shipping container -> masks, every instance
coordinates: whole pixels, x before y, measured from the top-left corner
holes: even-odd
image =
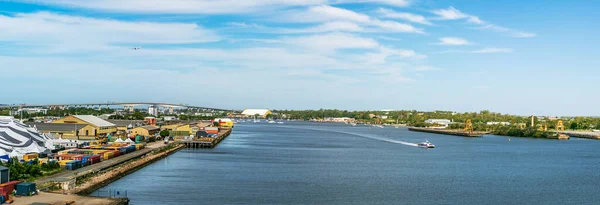
[[[21,183],[21,181],[12,181],[8,182],[5,183],[1,184],[0,185],[0,195],[4,197],[5,197],[5,199],[9,197],[9,195],[11,195],[17,184]]]
[[[74,160],[62,160],[58,161],[58,162],[61,167],[65,167],[67,163],[72,161]]]
[[[23,182],[16,185],[16,190],[17,190],[16,194],[18,195],[25,196],[30,196],[36,192],[36,184],[34,183]]]
[[[92,155],[88,160],[90,164],[94,164],[99,163],[102,159],[100,155]]]
[[[37,158],[39,158],[39,154],[37,153],[31,153],[23,155],[23,160],[25,161],[29,161],[33,160]]]

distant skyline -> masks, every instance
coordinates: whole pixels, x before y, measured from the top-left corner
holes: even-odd
[[[600,33],[596,21],[600,16],[595,10],[599,5],[592,1],[479,1],[457,0],[251,0],[243,1],[181,0],[159,1],[129,0],[102,0],[90,1],[68,0],[51,1],[31,0],[0,0],[0,104],[75,103],[118,101],[153,101],[221,108],[318,109],[376,110],[389,109],[406,110],[476,112],[482,110],[521,115],[600,116],[600,82],[599,57]]]

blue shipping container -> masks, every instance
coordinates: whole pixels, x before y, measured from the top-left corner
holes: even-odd
[[[36,192],[36,184],[34,183],[30,183],[24,182],[16,185],[17,195],[26,196],[31,196],[31,194]]]

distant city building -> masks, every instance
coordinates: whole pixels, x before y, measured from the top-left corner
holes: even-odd
[[[272,112],[270,110],[266,109],[246,109],[241,113],[246,116],[251,117],[258,115],[259,117],[263,117],[263,118],[267,116],[268,114],[272,114]]]
[[[512,124],[509,122],[488,122],[485,124],[490,125],[502,125],[509,126]]]
[[[157,106],[151,105],[148,108],[148,114],[149,114],[153,116],[158,116],[158,111],[159,111]]]
[[[195,116],[197,116],[210,117],[215,116],[215,113],[209,112],[205,112],[201,113],[194,113]]]
[[[354,118],[344,117],[340,117],[336,118],[326,118],[322,121],[329,122],[354,122],[355,120]]]
[[[178,120],[177,119],[177,117],[173,116],[163,116],[163,120],[166,121]]]
[[[449,126],[448,125],[452,123],[452,121],[447,119],[429,119],[425,121],[425,123],[436,124],[441,125],[445,127]]]
[[[560,118],[556,116],[548,116],[548,120],[556,120]]]

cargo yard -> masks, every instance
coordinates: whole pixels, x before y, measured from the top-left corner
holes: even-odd
[[[0,158],[6,167],[0,166],[0,203],[29,204],[33,203],[54,204],[68,204],[72,202],[87,204],[128,204],[128,199],[117,199],[96,197],[78,196],[88,194],[105,185],[185,147],[214,148],[231,133],[234,121],[226,118],[218,118],[210,122],[202,121],[173,121],[157,125],[156,118],[148,117],[143,121],[124,125],[123,121],[114,121],[118,125],[91,115],[73,115],[58,119],[51,123],[25,124],[9,116],[0,118],[1,139],[7,142],[0,145]],[[29,171],[35,169],[26,167],[42,167],[42,171]],[[15,169],[15,174],[9,171]]]

